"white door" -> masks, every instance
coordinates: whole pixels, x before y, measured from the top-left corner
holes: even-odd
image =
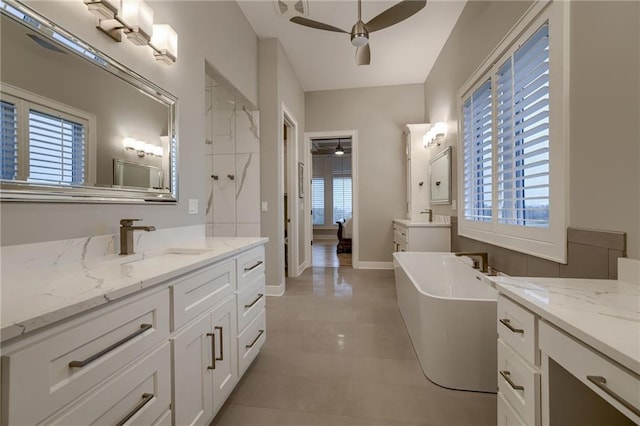
[[[217,337],[211,334],[213,329],[210,315],[207,315],[178,334],[172,339],[174,370],[174,425],[207,425],[213,414],[213,372],[209,369],[213,364],[213,342]]]
[[[237,333],[236,320],[236,300],[233,296],[224,303],[216,308],[212,313],[213,332],[215,341],[212,348],[215,346],[214,363],[215,368],[211,370],[213,375],[213,393],[214,411],[217,411],[222,405],[234,387],[238,380],[237,357],[237,347],[236,343]]]

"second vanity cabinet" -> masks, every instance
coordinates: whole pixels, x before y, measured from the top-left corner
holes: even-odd
[[[450,225],[445,223],[423,222],[411,221],[397,219],[393,221],[393,252],[402,252],[406,251],[411,252],[446,252],[450,251]]]
[[[154,286],[59,322],[52,326],[12,340],[2,346],[2,407],[0,423],[4,425],[47,424],[119,424],[164,425],[209,424],[265,342],[264,249],[261,244],[229,258],[213,262]]]

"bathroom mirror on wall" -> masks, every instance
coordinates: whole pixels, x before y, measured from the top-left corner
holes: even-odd
[[[429,163],[430,189],[430,204],[451,204],[451,154],[452,148],[449,146],[443,151],[433,157]]]
[[[2,120],[0,171],[0,200],[5,201],[126,202],[177,202],[177,147],[176,108],[177,98],[46,19],[16,0],[3,0],[0,4],[0,38],[2,57],[0,64],[0,116]]]

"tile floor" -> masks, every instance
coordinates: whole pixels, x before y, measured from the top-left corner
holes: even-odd
[[[314,267],[329,267],[352,266],[352,253],[337,253],[336,250],[338,242],[338,239],[314,239],[312,247],[312,261]]]
[[[496,395],[447,390],[434,385],[423,376],[397,306],[393,271],[359,270],[348,268],[315,268],[308,268],[299,278],[287,279],[286,295],[267,298],[267,340],[260,353],[214,421],[211,426],[296,426],[319,425],[395,426],[406,425],[458,426],[496,425]]]

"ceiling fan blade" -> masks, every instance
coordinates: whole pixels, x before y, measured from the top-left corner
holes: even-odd
[[[370,45],[369,43],[365,45],[356,49],[356,64],[359,65],[369,65],[370,63]]]
[[[370,33],[376,31],[386,28],[402,21],[408,18],[424,8],[426,4],[426,0],[405,0],[391,7],[378,15],[365,24],[365,26]]]
[[[302,17],[297,16],[290,19],[290,22],[316,29],[324,30],[329,31],[349,34],[348,32],[339,28],[326,24],[316,21],[312,20]]]

